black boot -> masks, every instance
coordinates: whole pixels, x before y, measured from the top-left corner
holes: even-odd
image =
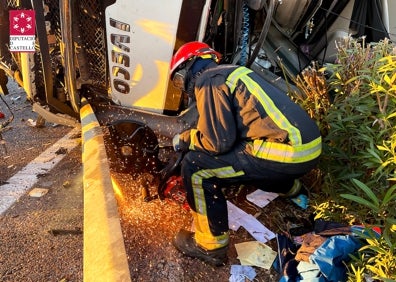
[[[280,197],[287,198],[291,198],[295,197],[301,193],[304,188],[302,183],[299,179],[295,179],[293,186],[292,186],[288,192],[284,193],[278,193]]]
[[[194,258],[197,258],[211,265],[216,266],[220,266],[224,265],[227,261],[227,246],[218,249],[212,250],[206,250],[198,246],[195,241],[194,237],[194,233],[186,230],[181,229],[176,236],[173,241],[173,245],[183,254]]]

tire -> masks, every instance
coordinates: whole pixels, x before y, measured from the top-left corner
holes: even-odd
[[[158,158],[159,148],[157,137],[153,131],[147,126],[138,122],[130,120],[121,120],[108,125],[109,132],[109,136],[106,148],[108,155],[111,170],[117,172],[133,174],[150,173],[155,174],[159,171],[160,162]]]

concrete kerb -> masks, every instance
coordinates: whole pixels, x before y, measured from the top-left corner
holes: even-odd
[[[108,161],[104,145],[104,139],[103,132],[97,119],[89,103],[84,98],[80,113],[82,128],[82,150],[84,197],[84,222],[83,255],[83,273],[84,281],[131,281],[125,248],[119,217],[117,205],[112,185]]]

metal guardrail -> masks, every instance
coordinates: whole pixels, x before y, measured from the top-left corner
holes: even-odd
[[[112,185],[109,166],[105,149],[103,132],[97,119],[91,107],[84,98],[80,112],[82,128],[82,150],[84,197],[84,214],[83,273],[84,281],[88,282],[92,281],[96,282],[103,281],[113,282],[114,281],[131,281],[124,242],[121,229],[117,205]]]

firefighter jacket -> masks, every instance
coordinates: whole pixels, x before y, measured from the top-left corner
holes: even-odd
[[[196,128],[188,130],[180,134],[179,146],[182,151],[191,150],[204,151],[213,155],[225,153],[232,149],[237,142],[246,142],[251,145],[251,154],[256,157],[286,163],[301,163],[317,159],[321,152],[321,138],[319,130],[316,124],[300,106],[292,101],[287,95],[263,79],[257,74],[248,68],[232,65],[220,65],[206,70],[197,78],[194,91],[196,100],[196,104],[199,115]]]

